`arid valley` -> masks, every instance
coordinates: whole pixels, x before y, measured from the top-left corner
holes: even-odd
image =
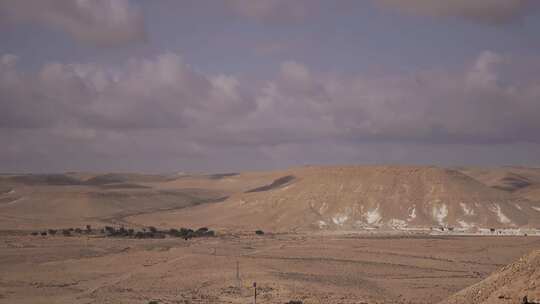
[[[283,170],[217,174],[175,174],[161,175],[72,173],[49,175],[3,175],[0,179],[1,186],[0,303],[165,303],[252,303],[254,290],[253,283],[257,283],[257,303],[417,303],[521,303],[525,295],[531,303],[540,299],[539,262],[540,237],[536,236],[540,221],[540,204],[537,190],[540,184],[540,170],[524,168],[452,168],[397,166],[308,167]],[[207,227],[213,235],[196,235],[200,227]],[[188,235],[176,235],[181,228],[193,228]]]
[[[0,0],[0,304],[540,304],[540,0]]]

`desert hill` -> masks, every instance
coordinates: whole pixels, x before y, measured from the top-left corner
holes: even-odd
[[[455,169],[491,187],[509,192],[532,201],[540,202],[540,168],[509,167],[487,168],[477,168],[471,167],[469,168],[458,168]]]
[[[523,303],[540,303],[540,250],[536,250],[515,262],[506,266],[479,283],[465,289],[445,300],[440,304],[484,304]],[[528,301],[523,301],[526,296]]]
[[[257,227],[275,230],[351,230],[375,228],[401,229],[414,228],[451,227],[456,229],[473,230],[477,228],[514,228],[535,225],[540,217],[540,204],[533,203],[508,191],[491,187],[459,171],[434,167],[380,166],[315,167],[311,166],[278,171],[261,173],[244,173],[227,177],[224,181],[214,181],[211,187],[229,186],[229,198],[222,203],[202,206],[176,211],[131,217],[129,221],[168,225],[172,223],[195,222],[219,227],[250,228]]]
[[[114,224],[122,224],[122,218],[126,216],[151,212],[184,208],[194,205],[219,201],[224,198],[222,193],[206,189],[188,188],[178,188],[162,189],[154,188],[154,183],[171,181],[170,177],[165,176],[130,174],[71,174],[41,174],[7,175],[0,176],[0,229],[7,230],[75,227],[82,227],[87,224],[99,226]]]
[[[306,230],[334,230],[434,228],[438,227],[472,231],[479,228],[503,228],[536,227],[540,224],[540,202],[528,199],[540,186],[540,170],[523,168],[503,168],[493,169],[461,168],[457,170],[434,167],[392,166],[357,166],[327,167],[307,166],[277,171],[243,172],[239,173],[154,175],[131,173],[109,173],[105,174],[87,173],[5,175],[0,175],[0,213],[2,229],[17,229],[88,224],[121,223],[133,225],[178,226],[183,225],[210,225],[214,227],[254,229],[258,227],[277,231]]]

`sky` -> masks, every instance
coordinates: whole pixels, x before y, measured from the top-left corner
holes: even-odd
[[[540,2],[535,0],[112,0],[0,0],[0,172],[132,171],[145,172],[217,172],[272,169],[308,165],[357,164],[400,164],[453,166],[540,166]]]

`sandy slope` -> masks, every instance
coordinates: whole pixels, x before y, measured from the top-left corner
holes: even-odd
[[[540,202],[533,202],[517,194],[535,185],[534,169],[521,169],[510,174],[522,174],[532,185],[510,191],[489,182],[489,176],[494,182],[509,172],[498,170],[488,172],[471,169],[466,172],[434,167],[394,166],[369,166],[319,167],[309,166],[276,171],[200,175],[184,175],[103,174],[77,173],[42,175],[0,176],[0,229],[23,229],[93,225],[115,222],[134,225],[173,226],[210,226],[229,229],[247,229],[262,228],[276,231],[313,230],[403,229],[414,228],[451,227],[455,229],[472,230],[479,228],[513,228],[540,225]],[[203,204],[219,198],[228,198],[223,203]]]
[[[480,282],[457,293],[441,303],[442,304],[489,304],[521,303],[525,296],[530,303],[540,303],[540,250],[536,250],[528,255],[521,258],[517,261],[504,267]]]
[[[192,208],[175,212],[157,213],[131,217],[129,221],[168,226],[172,223],[205,223],[214,226],[238,229],[258,227],[280,231],[333,229],[344,230],[353,230],[367,228],[453,227],[465,229],[484,228],[520,227],[539,222],[540,211],[533,208],[538,206],[509,192],[490,187],[458,171],[433,167],[380,166],[342,167],[303,167],[267,173],[267,177],[261,179],[256,187],[250,175],[242,174],[228,178],[230,184],[241,184],[248,180],[255,187],[247,191],[236,191],[223,203]]]
[[[469,168],[456,168],[461,172],[491,187],[514,193],[518,196],[523,197],[532,201],[540,202],[540,168],[509,167],[487,168],[477,168],[471,167]]]
[[[0,230],[57,228],[72,227],[83,227],[88,224],[95,226],[101,226],[113,223],[121,223],[124,216],[164,210],[178,209],[201,203],[208,202],[221,197],[221,193],[204,189],[156,189],[137,182],[141,178],[101,183],[94,180],[90,183],[74,179],[70,180],[68,175],[62,176],[58,175],[52,178],[48,176],[18,176],[14,178],[0,178]],[[146,177],[141,179],[145,182],[156,180]]]

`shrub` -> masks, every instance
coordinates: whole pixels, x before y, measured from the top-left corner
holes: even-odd
[[[32,232],[31,234],[32,236],[36,236],[39,235],[39,232]]]
[[[71,230],[69,229],[63,229],[62,232],[64,236],[71,236]]]
[[[181,227],[180,232],[181,236],[186,236],[191,233],[193,233],[193,230],[192,229],[182,228]]]
[[[196,236],[193,230],[189,229],[187,233],[183,236],[185,240],[188,240]]]
[[[260,230],[256,230],[255,233],[257,235],[264,235],[264,231]]]
[[[116,234],[116,230],[115,228],[110,226],[106,226],[105,228],[105,232],[106,231],[108,235],[114,235]]]
[[[92,231],[91,225],[86,225],[86,232],[89,233]]]
[[[49,229],[48,232],[50,235],[55,235],[57,231],[58,230],[53,229]]]
[[[123,236],[127,236],[128,235],[128,231],[122,226],[117,232],[117,235]]]
[[[197,230],[197,231],[193,233],[193,237],[210,237],[215,236],[215,235],[214,231],[210,230],[206,230],[200,231],[202,230]]]
[[[41,232],[41,234],[40,232],[41,236],[47,236],[47,232],[43,231],[45,232]]]
[[[82,233],[82,229],[78,228],[77,228],[73,231],[75,231],[75,233],[81,234]]]
[[[152,233],[157,233],[158,231],[159,230],[155,227],[152,226],[148,227],[148,230]]]

